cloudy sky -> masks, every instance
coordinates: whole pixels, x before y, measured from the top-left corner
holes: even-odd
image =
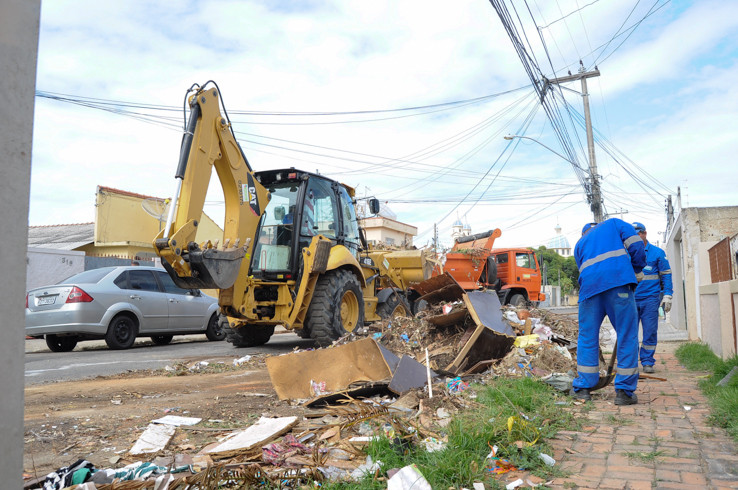
[[[221,1],[123,2],[45,0],[42,4],[29,225],[93,222],[96,186],[100,185],[163,198],[172,196],[183,122],[183,100],[190,85],[216,81],[238,138],[254,170],[290,167],[319,172],[356,188],[358,196],[376,196],[402,221],[419,227],[418,245],[430,242],[436,224],[441,243],[449,243],[452,223],[459,220],[476,232],[501,228],[500,246],[539,246],[552,237],[557,222],[572,243],[592,216],[583,190],[588,162],[580,81],[563,84],[548,93],[546,112],[528,76],[554,78],[584,70],[600,69],[600,76],[587,79],[605,209],[611,215],[645,223],[652,241],[663,241],[665,199],[670,195],[678,208],[677,189],[681,189],[681,206],[738,205],[735,125],[738,120],[738,21],[732,1],[622,0],[494,1],[503,5],[527,63],[523,63],[494,6],[485,0],[403,0]],[[213,178],[206,213],[222,220],[222,196]],[[502,139],[514,133],[531,139]]]

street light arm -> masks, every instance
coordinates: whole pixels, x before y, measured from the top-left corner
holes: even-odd
[[[580,165],[559,153],[546,145],[535,139],[530,137],[519,135],[508,135],[503,137],[506,140],[512,140],[516,138],[523,139],[527,139],[532,141],[542,146],[551,152],[578,168],[582,169]]]

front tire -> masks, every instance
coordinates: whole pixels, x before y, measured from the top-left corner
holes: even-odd
[[[236,347],[254,347],[266,344],[274,333],[274,326],[250,325],[244,325],[239,328],[233,328],[228,321],[227,317],[222,316],[219,322],[228,342],[233,344]]]
[[[364,312],[364,303],[360,284],[355,275],[348,271],[340,270],[329,271],[318,279],[313,297],[308,309],[306,322],[310,335],[318,346],[323,347],[331,345],[333,341],[363,326]]]
[[[378,316],[383,319],[391,319],[399,316],[402,317],[411,317],[411,310],[405,298],[399,295],[399,293],[393,293],[388,297],[386,301],[377,306],[376,312]]]
[[[108,328],[105,338],[106,343],[110,349],[117,350],[129,349],[134,343],[137,335],[138,328],[135,320],[131,317],[125,314],[118,314],[111,322]]]
[[[68,352],[73,350],[76,346],[78,342],[78,338],[75,336],[60,336],[53,334],[47,334],[45,337],[46,344],[52,352]]]
[[[222,327],[221,323],[218,315],[214,313],[210,319],[205,333],[208,340],[211,341],[221,341],[226,338],[226,333]],[[226,320],[227,323],[227,317]]]
[[[517,307],[521,307],[525,306],[527,302],[525,298],[522,294],[514,294],[511,298],[509,302],[510,305]]]
[[[157,345],[165,345],[169,344],[172,340],[173,339],[173,335],[157,335],[151,337],[152,342]]]

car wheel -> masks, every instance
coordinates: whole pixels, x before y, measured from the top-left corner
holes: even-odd
[[[169,344],[172,340],[173,339],[173,335],[158,335],[154,336],[151,336],[151,339],[154,344],[159,345],[165,345]]]
[[[509,304],[516,307],[520,307],[525,306],[526,302],[526,301],[525,297],[521,294],[514,294],[510,299]]]
[[[306,322],[311,336],[318,346],[323,347],[331,345],[333,341],[363,326],[364,312],[364,305],[361,287],[355,275],[345,270],[334,270],[323,275],[318,280],[312,300],[308,309]]]
[[[52,352],[68,352],[74,349],[78,342],[78,338],[75,336],[58,336],[53,334],[49,334],[45,336],[45,340],[47,345]]]
[[[221,341],[226,338],[226,333],[222,327],[222,325],[217,314],[213,314],[210,319],[208,326],[205,333],[209,341]],[[226,320],[227,323],[227,317]]]
[[[395,293],[393,293],[382,303],[376,309],[378,316],[383,319],[391,319],[398,316],[403,317],[411,317],[411,312],[410,307],[407,303],[406,299]]]
[[[135,320],[129,316],[124,314],[120,314],[113,318],[106,333],[105,340],[110,349],[119,350],[128,349],[134,344],[137,334],[137,326]]]

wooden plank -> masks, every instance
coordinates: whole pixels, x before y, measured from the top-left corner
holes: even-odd
[[[245,452],[265,444],[275,439],[288,431],[297,424],[297,416],[290,417],[268,418],[262,417],[254,424],[246,429],[241,431],[234,432],[218,445],[209,449],[204,452],[214,458],[223,458],[232,456],[240,453]]]

